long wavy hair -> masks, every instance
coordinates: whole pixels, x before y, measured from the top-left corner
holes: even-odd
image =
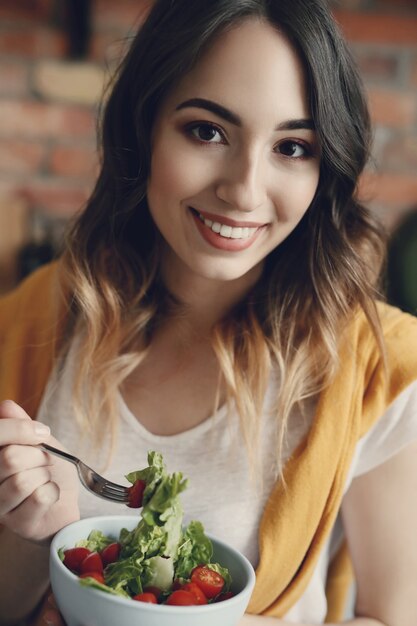
[[[101,434],[117,429],[116,395],[123,381],[143,360],[159,319],[172,313],[172,299],[159,278],[160,238],[147,207],[147,183],[150,172],[152,127],[159,108],[169,92],[193,67],[219,34],[250,17],[263,19],[288,36],[303,61],[306,71],[309,103],[321,150],[321,169],[317,192],[306,214],[290,236],[267,257],[261,279],[248,296],[212,329],[212,340],[229,403],[235,402],[250,457],[254,460],[258,423],[272,367],[278,370],[280,382],[276,400],[279,449],[293,408],[321,391],[330,382],[338,366],[339,337],[359,308],[364,312],[382,348],[381,334],[375,304],[380,267],[385,245],[383,234],[369,211],[356,199],[357,181],[367,161],[371,136],[369,116],[361,82],[354,61],[324,1],[320,0],[157,0],[131,45],[116,74],[104,108],[100,130],[101,170],[92,196],[71,229],[63,257],[63,267],[73,293],[72,333],[82,333],[74,385],[74,406],[84,433],[94,433],[99,444]]]

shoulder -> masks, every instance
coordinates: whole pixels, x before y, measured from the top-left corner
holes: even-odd
[[[417,440],[417,381],[414,381],[398,395],[382,415],[359,442],[356,451],[352,471],[353,478],[361,475],[380,465],[401,450],[410,443]]]
[[[400,343],[408,337],[417,338],[417,317],[405,312],[394,306],[381,302],[376,302],[376,308],[383,335],[385,341],[394,346],[396,343]],[[358,341],[362,344],[366,342],[376,345],[370,325],[362,309],[354,317],[348,327],[348,332],[350,336],[355,335]]]
[[[381,327],[387,368],[391,373],[409,370],[410,374],[414,371],[416,375],[406,382],[411,383],[417,376],[417,350],[413,349],[417,344],[417,318],[394,307],[378,301],[376,307]],[[352,350],[356,353],[356,362],[376,367],[382,363],[383,356],[370,324],[364,314],[360,312],[354,318],[346,330],[341,351]]]
[[[377,310],[382,332],[384,353],[382,352],[368,321],[362,312],[358,312],[345,329],[341,342],[339,356],[340,365],[337,378],[339,394],[347,387],[358,398],[358,412],[361,416],[360,434],[365,434],[369,429],[399,395],[417,379],[417,318],[394,307],[381,303],[377,303]],[[350,386],[345,385],[349,379]]]

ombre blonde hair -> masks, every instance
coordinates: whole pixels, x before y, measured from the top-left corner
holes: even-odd
[[[384,236],[372,215],[355,197],[358,178],[368,158],[370,135],[369,116],[359,76],[349,52],[323,0],[213,0],[176,0],[157,0],[120,67],[105,107],[101,130],[102,165],[98,181],[89,202],[72,227],[61,263],[73,295],[71,335],[81,335],[74,388],[74,407],[84,433],[100,444],[105,433],[116,435],[118,418],[116,400],[121,384],[145,357],[160,319],[176,314],[178,306],[166,289],[160,277],[160,237],[149,213],[145,194],[150,165],[150,137],[156,113],[167,94],[222,31],[251,16],[264,19],[287,34],[305,64],[311,112],[321,148],[321,175],[316,195],[305,216],[289,237],[266,258],[262,277],[244,300],[212,329],[212,342],[229,403],[237,407],[250,460],[255,463],[258,424],[272,370],[278,371],[280,382],[276,400],[277,425],[279,423],[278,456],[293,408],[318,395],[331,381],[338,367],[339,340],[353,315],[361,309],[366,315],[382,350],[383,345],[375,303],[378,293],[378,278],[384,252]]]

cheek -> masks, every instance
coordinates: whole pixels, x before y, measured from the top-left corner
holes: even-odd
[[[281,217],[289,221],[299,221],[303,216],[309,207],[315,195],[318,184],[319,176],[318,172],[313,171],[310,175],[305,177],[302,176],[289,178],[285,187],[285,196],[281,196],[281,201],[277,202],[276,206],[280,207]]]
[[[178,171],[180,168],[174,159],[169,158],[164,152],[158,150],[154,152],[151,163],[151,173],[148,184],[148,193],[151,195],[165,195],[175,193],[176,188],[181,186],[178,176]]]
[[[160,196],[168,196],[172,199],[185,199],[199,192],[209,183],[210,175],[209,169],[205,160],[196,158],[195,154],[188,154],[188,150],[169,150],[161,146],[155,146],[152,157],[151,166],[151,173],[148,184],[148,193],[151,197]]]

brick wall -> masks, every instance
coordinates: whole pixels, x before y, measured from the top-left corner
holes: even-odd
[[[373,161],[363,179],[363,195],[371,206],[382,216],[389,227],[394,228],[409,210],[417,210],[417,0],[339,0],[333,3],[335,16],[349,41],[360,66],[367,90],[375,130],[374,139]]]
[[[15,251],[27,238],[33,237],[34,224],[44,227],[52,224],[58,232],[61,223],[82,206],[92,186],[97,168],[95,152],[95,125],[96,107],[110,68],[123,49],[124,39],[140,21],[147,6],[147,0],[94,0],[92,4],[92,35],[88,55],[82,62],[68,58],[67,19],[63,0],[0,0],[0,290],[7,288],[16,280]],[[363,179],[363,192],[369,203],[392,226],[417,203],[417,0],[339,0],[333,3],[336,17],[351,43],[361,68],[368,91],[375,128],[374,163]]]

